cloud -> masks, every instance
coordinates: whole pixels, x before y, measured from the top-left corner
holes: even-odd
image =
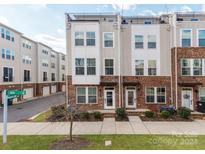
[[[0,16],[0,22],[7,25],[9,22],[9,21],[6,17],[2,16]]]
[[[112,6],[114,10],[118,10],[118,11],[123,9],[124,10],[130,10],[130,9],[134,10],[136,8],[136,4],[112,4]]]
[[[186,6],[182,6],[180,11],[183,12],[192,12],[192,9],[190,7]]]
[[[59,29],[61,28],[57,29],[57,32],[60,34],[64,34],[65,32],[65,30],[63,29]]]
[[[66,53],[65,49],[65,45],[66,43],[65,38],[57,38],[57,37],[46,34],[38,34],[34,36],[34,39],[39,42],[41,42],[51,47],[55,50],[59,52],[61,52]]]
[[[146,15],[157,16],[157,13],[153,12],[155,11],[149,10],[145,10],[138,14],[139,15]]]
[[[202,11],[205,12],[205,4],[202,4],[201,8],[202,6]]]

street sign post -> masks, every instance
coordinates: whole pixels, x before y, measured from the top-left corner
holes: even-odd
[[[7,120],[8,114],[8,98],[13,98],[18,97],[22,95],[25,95],[26,93],[26,91],[14,90],[4,90],[3,93],[3,99],[2,99],[4,103],[4,107],[3,110],[4,108],[3,115],[3,144],[6,144],[7,142],[7,122],[8,118]]]

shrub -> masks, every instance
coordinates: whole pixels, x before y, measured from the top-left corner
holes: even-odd
[[[160,114],[160,118],[161,117],[163,118],[166,119],[170,117],[170,112],[168,111],[164,111],[166,110],[162,111]]]
[[[47,119],[50,121],[65,121],[66,119],[66,115],[67,111],[66,110],[65,105],[59,105],[57,106],[51,107],[51,116]]]
[[[179,108],[177,112],[180,117],[183,118],[188,119],[191,114],[191,110],[190,109],[185,107],[180,107],[182,108]]]
[[[146,111],[145,114],[146,117],[149,118],[153,118],[154,116],[154,112],[152,111]]]
[[[122,119],[126,118],[126,112],[125,108],[117,108],[116,111],[116,117],[120,119]]]
[[[99,120],[103,117],[102,116],[101,112],[97,111],[95,111],[94,113],[93,111],[94,118],[98,120]]]
[[[162,106],[160,110],[160,112],[165,111],[167,111],[171,114],[169,115],[176,115],[176,110],[174,106],[170,105],[171,106]]]
[[[88,120],[90,117],[90,113],[88,112],[81,112],[80,115],[80,119],[83,119]]]

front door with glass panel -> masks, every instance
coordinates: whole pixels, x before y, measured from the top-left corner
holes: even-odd
[[[104,100],[104,108],[107,109],[115,109],[115,95],[114,90],[106,90],[105,88],[104,95],[105,99]]]
[[[189,108],[189,109],[193,110],[193,100],[192,93],[192,89],[183,89],[182,92],[182,106],[185,107]]]
[[[136,108],[136,93],[135,89],[126,89],[126,95],[125,93],[126,101],[125,99],[126,103],[126,108]]]

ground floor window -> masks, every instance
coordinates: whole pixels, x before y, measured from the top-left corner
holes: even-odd
[[[146,90],[146,102],[149,103],[165,103],[166,99],[166,89],[163,87],[147,87]]]
[[[88,104],[97,103],[97,88],[95,87],[77,87],[76,90],[77,103],[80,104]]]
[[[205,102],[205,87],[201,87],[199,90],[199,101]]]

